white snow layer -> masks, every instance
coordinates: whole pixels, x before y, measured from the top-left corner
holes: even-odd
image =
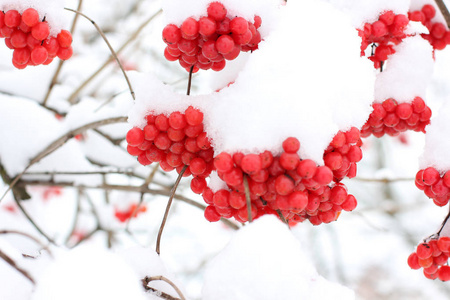
[[[74,13],[64,10],[66,2],[65,0],[0,0],[0,10],[5,12],[9,10],[16,10],[21,14],[28,8],[34,8],[39,14],[41,20],[45,19],[48,23],[50,27],[50,36],[55,36],[63,29],[69,30],[69,22]]]
[[[398,102],[406,102],[410,103],[418,96],[426,100],[426,92],[433,75],[433,71],[434,63],[432,46],[420,36],[412,36],[404,39],[399,45],[394,48],[396,52],[389,57],[385,69],[377,75],[375,86],[375,96],[376,102],[382,102],[389,98],[393,98]]]
[[[129,115],[129,123],[142,128],[145,124],[144,116],[150,112],[167,114],[173,111],[184,111],[190,104],[204,112],[205,128],[217,153],[224,151],[233,153],[238,151],[258,153],[268,150],[277,155],[281,150],[281,143],[288,137],[293,136],[298,138],[301,143],[300,155],[304,158],[311,158],[321,165],[323,152],[338,130],[348,130],[351,126],[362,127],[371,111],[375,78],[372,63],[366,58],[360,58],[360,40],[355,29],[344,15],[324,1],[291,1],[280,9],[280,22],[260,45],[260,49],[251,54],[247,63],[233,84],[217,93],[204,96],[185,96],[175,94],[172,88],[165,86],[151,75],[130,74],[137,98],[134,106]],[[313,23],[315,30],[310,30]]]
[[[298,299],[321,300],[329,299],[340,300],[356,299],[353,293],[350,289],[328,281],[319,275],[313,266],[311,260],[304,252],[300,243],[292,234],[287,227],[275,217],[267,215],[240,229],[223,251],[208,264],[205,273],[205,279],[202,300],[227,300],[231,299],[238,300],[267,300],[280,299],[291,300]]]

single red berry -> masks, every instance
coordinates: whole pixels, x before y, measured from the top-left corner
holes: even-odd
[[[234,164],[233,159],[231,155],[225,152],[223,152],[221,153],[215,157],[214,161],[214,165],[217,171],[220,172],[226,173],[230,171],[233,168]]]
[[[431,186],[435,184],[440,178],[440,174],[439,173],[436,169],[432,167],[427,167],[429,168],[424,169],[422,176],[422,180],[425,185]]]
[[[337,170],[341,168],[343,162],[342,160],[342,156],[340,153],[336,152],[331,152],[324,155],[324,164],[332,170]]]
[[[427,244],[429,243],[422,243],[418,245],[416,251],[418,258],[424,260],[430,258],[428,257],[432,257],[433,252],[432,248]]]
[[[329,167],[325,166],[320,166],[316,168],[316,172],[314,173],[313,180],[317,182],[320,185],[325,185],[331,182],[333,178],[333,174]]]
[[[47,22],[40,22],[38,23],[32,27],[31,33],[34,38],[41,41],[46,39],[49,35],[50,31],[49,26]]]
[[[181,38],[181,32],[179,28],[176,25],[172,24],[167,24],[163,30],[162,35],[164,42],[168,44],[175,44],[179,42]]]
[[[25,47],[26,48],[22,48],[16,49],[13,51],[13,62],[19,65],[24,65],[28,63],[29,62],[31,53],[29,49]]]
[[[260,16],[255,16],[254,19],[254,24],[255,28],[259,28],[261,26],[262,22],[262,20]]]
[[[222,20],[226,17],[227,13],[227,11],[223,4],[222,4],[219,2],[214,2],[210,3],[207,9],[207,12],[208,16],[217,21],[221,21]]]
[[[276,178],[275,182],[275,186],[276,192],[280,195],[288,195],[293,191],[295,186],[293,180],[288,177],[289,176],[284,175],[280,175]]]
[[[211,205],[210,205],[208,206],[207,206],[204,212],[204,215],[206,219],[210,222],[216,222],[220,220],[221,218],[220,214],[216,211],[215,207]]]
[[[444,174],[443,178],[443,182],[446,187],[450,188],[450,171],[448,171]]]
[[[234,17],[230,22],[230,29],[233,34],[237,34],[238,35],[246,33],[248,29],[248,21],[241,17]]]
[[[222,20],[223,21],[217,22],[217,26],[216,33],[219,35],[228,35],[231,33],[229,24],[231,20],[227,17]]]
[[[63,29],[57,36],[56,38],[60,46],[60,47],[67,48],[71,46],[72,42],[72,36],[70,32],[66,30]]]
[[[60,47],[58,41],[53,37],[50,38],[45,40],[44,40],[42,44],[47,50],[50,56],[54,57],[57,56],[58,51]],[[29,34],[28,37],[27,42],[30,47],[31,47],[30,44],[32,44],[36,46],[37,44],[41,44],[41,42],[33,37],[33,36]]]
[[[241,169],[239,168],[234,167],[228,172],[223,174],[223,179],[229,186],[233,186],[235,187],[241,185],[243,182],[243,173]]]
[[[298,210],[303,211],[306,207],[308,204],[308,193],[304,191],[293,191],[288,197],[288,202],[290,207],[295,209]]]
[[[31,52],[31,53],[30,57],[32,62],[37,65],[42,64],[48,59],[48,52],[46,48],[42,46],[36,46]]]
[[[331,202],[332,203],[336,205],[340,205],[344,203],[347,199],[348,194],[346,188],[342,185],[340,184],[335,186],[331,189],[329,198]]]
[[[185,34],[187,36],[194,37],[198,35],[199,31],[199,24],[194,18],[190,17],[185,20],[180,27],[181,32]]]
[[[180,130],[174,129],[171,127],[167,130],[167,135],[172,142],[179,142],[183,141],[186,135],[185,134],[184,130]]]
[[[280,156],[279,161],[281,166],[286,170],[295,170],[297,167],[300,160],[299,157],[297,153],[291,153],[283,152]]]
[[[219,53],[216,48],[216,44],[215,41],[211,40],[208,40],[203,44],[202,51],[203,56],[209,59],[213,59],[218,56]]]
[[[216,21],[210,17],[201,17],[198,22],[198,27],[199,25],[198,31],[201,35],[205,36],[209,36],[215,33],[216,29]]]
[[[450,189],[444,185],[443,181],[444,180],[440,179],[435,183],[431,186],[431,188],[432,192],[438,197],[445,197],[450,194]]]
[[[430,4],[427,4],[423,6],[421,10],[424,14],[427,20],[431,20],[436,14],[436,10],[434,6]]]
[[[184,128],[187,124],[184,114],[181,113],[177,111],[175,112],[173,112],[170,114],[168,119],[170,127],[171,127],[174,129],[180,130]]]
[[[355,197],[353,195],[349,194],[347,197],[347,198],[341,206],[343,210],[347,211],[351,211],[355,209],[357,205],[357,201]]]
[[[185,113],[185,117],[186,121],[189,125],[194,126],[202,124],[203,120],[203,114],[200,110],[196,109],[191,106],[190,106],[186,109]]]
[[[300,143],[297,138],[292,137],[288,137],[282,144],[283,150],[288,153],[295,153],[299,151],[300,147]]]
[[[58,50],[57,55],[61,60],[67,60],[72,57],[73,53],[73,49],[72,47],[64,48],[60,47]]]
[[[176,168],[182,165],[184,165],[183,164],[182,160],[181,155],[170,152],[168,152],[165,159],[168,165],[174,168]]]
[[[213,198],[213,202],[215,206],[220,207],[228,207],[229,205],[229,196],[230,192],[227,190],[221,189],[214,194]]]
[[[154,144],[157,148],[161,150],[165,150],[169,149],[172,143],[172,142],[168,136],[169,135],[165,132],[160,132],[154,140]]]
[[[236,35],[238,34],[233,34],[231,35],[236,45],[246,45],[252,40],[253,36],[253,35],[250,30],[247,30],[244,34]]]
[[[241,50],[240,46],[235,44],[233,49],[229,53],[223,54],[223,57],[227,60],[233,60],[238,57],[241,51]]]
[[[442,252],[446,252],[446,253],[450,252],[450,237],[444,236],[445,237],[440,237],[437,242],[438,247]]]
[[[224,60],[223,60],[219,62],[214,62],[212,66],[211,65],[211,69],[217,72],[223,70],[226,65],[226,61]]]
[[[243,157],[241,163],[241,167],[244,172],[248,174],[253,174],[260,171],[262,167],[260,166],[262,165],[260,156],[256,154],[248,154]]]
[[[165,116],[165,115],[159,114],[155,119],[155,126],[158,130],[163,131],[167,131],[170,126],[169,123],[168,117]]]
[[[231,191],[229,195],[229,203],[232,208],[237,209],[243,208],[246,204],[246,199],[244,194],[238,193],[234,191]]]
[[[129,145],[137,147],[138,146],[144,142],[144,134],[143,130],[137,127],[134,127],[127,132],[126,136],[126,140]]]
[[[230,53],[234,48],[235,45],[232,37],[228,35],[222,35],[216,40],[215,45],[216,48],[219,53],[224,54]]]
[[[388,33],[388,29],[386,24],[382,21],[377,21],[372,24],[372,35],[376,37],[380,37],[384,36]]]
[[[20,30],[16,30],[11,34],[10,41],[11,45],[15,48],[23,48],[27,46],[27,37],[28,35]]]
[[[396,108],[395,113],[396,111],[396,114],[399,118],[404,120],[408,119],[412,115],[413,111],[411,104],[407,103],[400,103]]]
[[[395,15],[396,14],[392,11],[387,11],[380,15],[379,20],[381,21],[388,26],[392,25],[394,21]]]
[[[449,281],[450,279],[450,266],[443,266],[439,269],[438,274],[438,278],[442,281]]]
[[[313,178],[317,168],[316,164],[313,160],[307,159],[300,161],[299,163],[296,171],[298,175],[304,178],[311,179],[309,178]]]
[[[4,18],[4,23],[7,27],[14,28],[18,27],[20,25],[21,21],[21,17],[20,13],[16,10],[10,10],[6,12]]]
[[[38,23],[40,21],[38,12],[33,8],[27,8],[22,14],[22,20],[27,26],[32,27]]]
[[[192,159],[189,166],[190,170],[193,175],[199,175],[203,174],[206,170],[207,169],[207,165],[205,161],[201,158],[197,157],[197,158]]]

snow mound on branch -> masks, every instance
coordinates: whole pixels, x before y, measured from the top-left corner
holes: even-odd
[[[422,169],[432,166],[442,174],[450,169],[450,157],[449,153],[450,145],[450,124],[448,117],[450,114],[450,106],[447,100],[441,107],[436,115],[431,119],[431,124],[426,127],[425,144],[424,151],[419,160],[419,167]]]
[[[147,299],[139,279],[131,268],[118,256],[104,249],[90,246],[82,246],[65,253],[59,253],[55,260],[43,273],[37,280],[36,289],[31,300],[66,299],[64,300],[95,299],[128,299],[139,300]]]
[[[426,92],[433,75],[433,71],[434,63],[432,46],[420,36],[415,36],[406,38],[395,48],[396,53],[392,54],[387,61],[386,67],[382,72],[377,75],[375,86],[375,96],[376,102],[382,102],[387,99],[392,97],[398,102],[406,102],[410,103],[418,96],[426,100]]]
[[[64,10],[65,4],[65,0],[0,0],[0,10],[5,12],[9,10],[17,10],[21,15],[25,9],[30,8],[34,8],[39,14],[41,21],[45,18],[48,23],[50,27],[50,36],[55,36],[63,29],[69,30],[68,23],[73,13],[68,11]]]
[[[390,10],[397,14],[407,14],[410,3],[410,0],[375,0],[377,1],[369,0],[329,0],[329,2],[350,16],[351,16],[353,26],[357,28],[361,28],[365,22],[372,23],[378,19],[379,15],[385,11]]]
[[[313,266],[310,259],[305,254],[299,242],[292,234],[286,226],[273,216],[263,216],[247,226],[240,229],[223,251],[209,263],[205,272],[205,280],[202,295],[204,300],[250,300],[254,299],[263,300],[284,299],[289,300],[299,299],[320,300],[324,299],[345,300],[355,299],[354,293],[347,288],[328,281],[319,275]]]
[[[252,23],[255,15],[260,16],[262,20],[262,24],[259,30],[262,36],[265,36],[276,20],[276,13],[278,12],[278,8],[284,0],[248,0],[244,1],[240,0],[222,0],[218,1],[212,0],[166,0],[162,2],[163,16],[163,25],[173,24],[180,26],[184,20],[190,17],[193,17],[198,20],[201,16],[207,16],[207,8],[210,2],[219,2],[223,4],[227,10],[229,16],[239,16],[244,18]]]
[[[133,108],[129,113],[129,121],[132,126],[145,127],[145,115],[151,112],[168,114],[173,111],[183,111],[190,105],[199,108],[204,114],[205,129],[212,141],[216,154],[225,151],[229,152],[258,153],[268,150],[276,155],[281,152],[281,144],[288,137],[293,136],[298,138],[302,145],[299,152],[302,158],[309,158],[323,165],[323,153],[335,134],[340,130],[345,131],[354,126],[360,128],[366,121],[371,111],[375,77],[371,61],[360,57],[360,38],[345,16],[331,6],[321,1],[292,1],[282,8],[280,22],[260,45],[260,49],[251,54],[247,63],[235,81],[231,86],[211,95],[191,96],[178,95],[169,87],[162,84],[150,75],[130,74],[136,94],[137,99]],[[345,75],[346,81],[339,80]],[[327,38],[317,39],[319,35]],[[310,29],[312,23],[315,30]]]

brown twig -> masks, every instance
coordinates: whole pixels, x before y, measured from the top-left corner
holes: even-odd
[[[127,118],[125,117],[115,117],[117,118],[112,118],[96,121],[86,124],[71,131],[62,136],[53,142],[42,151],[33,158],[28,165],[20,174],[16,176],[0,199],[0,203],[8,193],[17,183],[22,177],[25,173],[30,167],[58,149],[66,143],[70,139],[75,136],[84,132],[84,131],[106,125],[117,123],[126,122]]]
[[[148,287],[149,282],[154,281],[163,281],[167,283],[176,291],[180,298],[163,298],[166,299],[177,299],[184,300],[186,299],[179,288],[170,280],[167,278],[163,276],[154,276],[148,277],[146,276],[143,281],[145,289],[153,289],[150,287]]]
[[[65,8],[65,10],[71,11],[75,13],[80,15],[90,21],[94,26],[102,37],[103,39],[107,45],[112,55],[116,61],[120,68],[124,76],[130,91],[133,100],[135,100],[135,94],[127,75],[115,51],[109,42],[104,33],[101,29],[96,23],[96,22],[84,14],[76,10],[71,9],[69,8]]]
[[[356,177],[351,180],[355,180],[365,182],[385,183],[399,182],[402,181],[413,181],[416,179],[412,178],[406,178],[408,177],[402,178],[368,178],[360,177]]]
[[[58,80],[58,78],[65,60],[60,60],[58,66],[50,83],[49,87],[42,103],[43,106],[46,107],[46,104],[49,98],[52,91]],[[79,15],[75,14],[70,31],[73,35],[76,25]],[[81,11],[82,4],[83,0],[79,0],[78,6],[76,10]]]
[[[247,208],[248,220],[251,223],[253,221],[252,216],[251,204],[251,200],[249,186],[248,182],[247,177],[245,174],[243,179],[244,183],[244,186],[246,201]]]
[[[15,269],[25,277],[34,285],[35,283],[35,281],[27,271],[17,265],[15,261],[2,251],[0,249],[0,258],[1,258],[12,267]]]
[[[51,257],[53,257],[53,255],[50,249],[40,241],[40,240],[33,236],[27,233],[15,230],[0,230],[0,234],[15,234],[23,236],[28,238],[34,241],[35,242],[48,252]]]
[[[446,22],[448,28],[450,28],[450,15],[449,11],[446,6],[443,0],[435,0],[436,3],[444,18]]]
[[[114,57],[111,55],[103,64],[76,89],[72,93],[68,98],[70,103],[75,103],[75,99],[80,92],[96,77],[114,60]],[[122,45],[116,52],[117,56],[134,40],[135,40],[142,30],[156,17],[163,11],[161,9],[141,24],[129,38]]]
[[[158,233],[156,245],[156,251],[159,256],[160,252],[160,244],[163,230],[168,216],[173,199],[175,195],[176,190],[180,182],[182,177],[188,166],[186,164],[181,170],[175,183],[170,193],[170,195],[166,208],[162,222]]]

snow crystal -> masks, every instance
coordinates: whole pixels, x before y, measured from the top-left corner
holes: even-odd
[[[399,45],[394,48],[396,52],[390,56],[385,69],[377,77],[375,85],[375,98],[377,102],[382,102],[389,98],[393,98],[399,102],[412,102],[414,98],[418,96],[426,100],[426,94],[427,88],[432,78],[434,62],[432,55],[432,48],[428,41],[419,36],[405,38]]]
[[[351,126],[360,127],[365,123],[371,110],[370,106],[373,101],[374,72],[370,61],[360,57],[360,37],[344,15],[326,3],[319,1],[293,1],[280,9],[282,14],[280,22],[260,45],[260,49],[251,54],[247,63],[232,85],[210,95],[196,96],[189,97],[175,94],[171,88],[160,83],[151,75],[130,74],[137,97],[136,103],[129,115],[129,123],[142,128],[145,124],[145,115],[151,112],[168,114],[172,111],[183,111],[190,105],[198,108],[204,112],[205,128],[217,154],[223,151],[234,153],[238,151],[258,153],[268,150],[276,155],[281,152],[281,144],[289,136],[296,136],[301,143],[300,154],[302,158],[311,158],[321,165],[324,150],[338,130],[348,130]],[[309,30],[312,23],[316,24],[314,30]],[[346,81],[338,80],[345,75]],[[317,36],[327,36],[318,40]],[[320,61],[313,59],[320,56]]]
[[[89,246],[81,246],[66,253],[62,253],[56,257],[55,261],[45,269],[42,275],[38,278],[36,289],[31,299],[35,300],[62,299],[131,299],[136,300],[145,299],[144,292],[139,279],[131,268],[118,256],[105,249]]]
[[[335,283],[331,283],[318,275],[310,260],[304,252],[299,242],[292,234],[286,226],[273,216],[263,216],[247,226],[240,229],[223,251],[208,264],[205,273],[205,280],[203,290],[203,299],[208,300],[212,299],[217,300],[233,299],[237,300],[309,299],[321,300],[328,299],[355,299],[352,291]]]
[[[48,23],[50,27],[50,36],[55,36],[63,29],[69,30],[69,25],[68,23],[73,13],[68,11],[64,10],[65,0],[0,0],[0,9],[5,12],[9,10],[16,10],[21,13],[28,8],[34,8],[39,14],[41,20],[45,19]]]

